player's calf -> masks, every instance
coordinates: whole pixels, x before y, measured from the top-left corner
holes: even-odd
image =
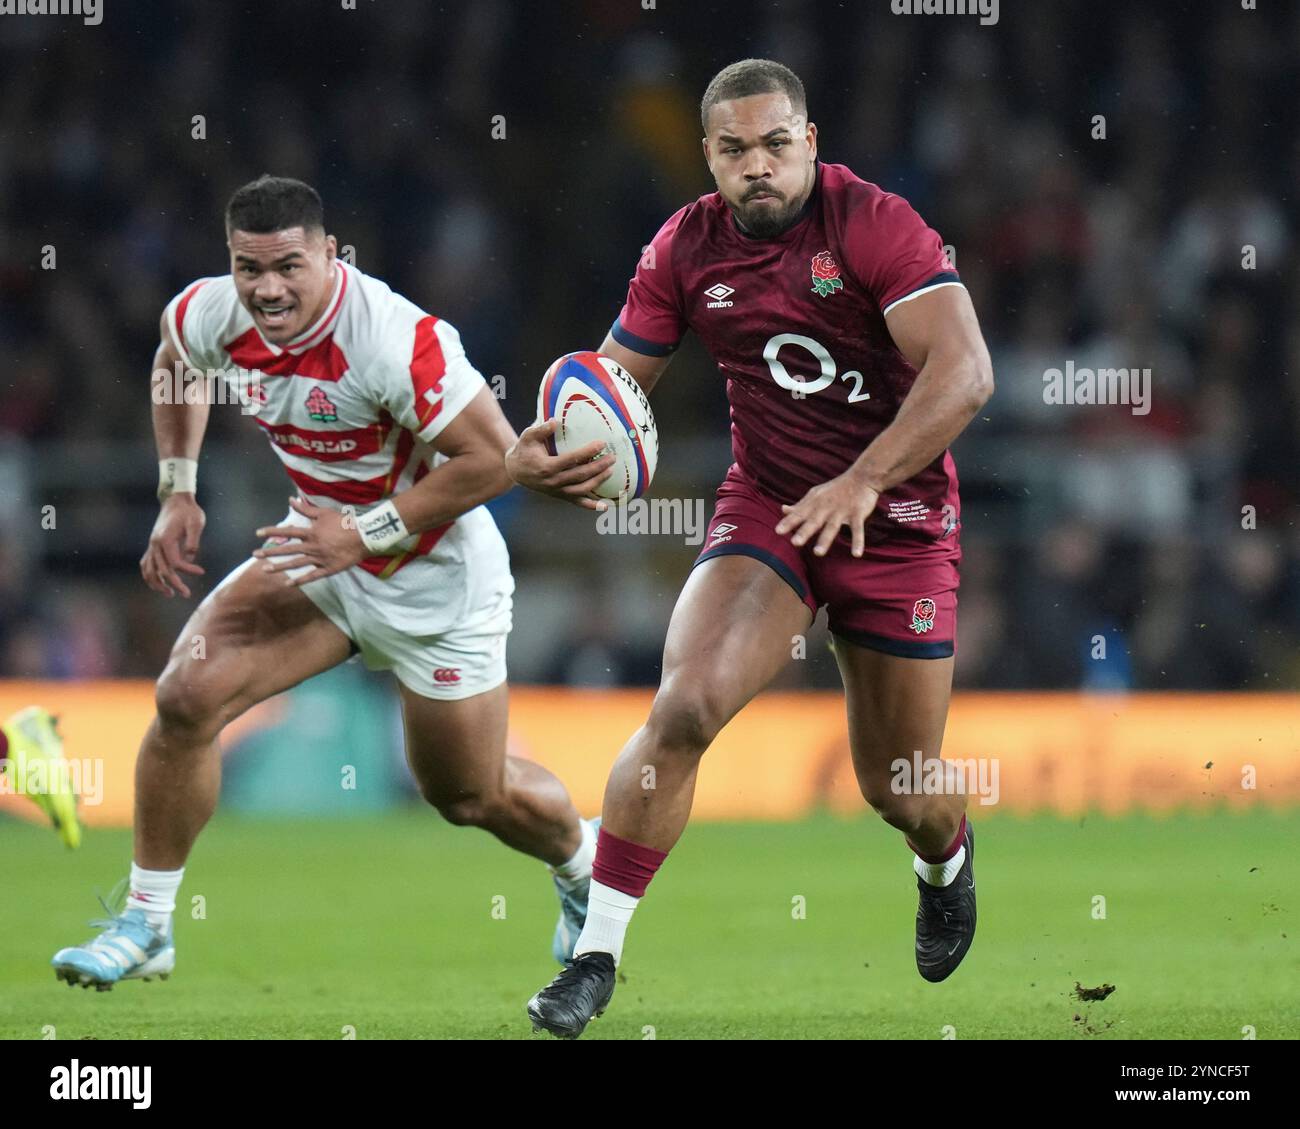
[[[893,771],[877,770],[873,766],[869,773],[858,767],[859,788],[870,806],[889,825],[902,832],[911,848],[922,856],[955,851],[954,840],[958,839],[966,804],[966,794],[955,788],[947,788],[934,792],[923,790],[915,783],[901,780]],[[941,766],[945,763],[935,758],[926,764]]]
[[[475,827],[492,832],[495,828],[503,827],[509,822],[505,797],[500,791],[488,794],[478,794],[460,797],[450,800],[423,795],[425,799],[451,825],[459,827]]]

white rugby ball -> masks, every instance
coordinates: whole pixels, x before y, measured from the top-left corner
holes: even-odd
[[[538,420],[558,420],[552,444],[554,453],[563,454],[600,439],[617,460],[610,475],[594,492],[607,499],[638,498],[648,491],[656,469],[658,452],[657,430],[650,404],[636,380],[612,359],[593,351],[580,351],[560,357],[548,368],[539,389]]]

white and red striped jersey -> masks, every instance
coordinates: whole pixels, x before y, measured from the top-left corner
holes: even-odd
[[[253,414],[300,493],[317,504],[339,510],[347,504],[363,510],[415,484],[444,458],[430,444],[487,384],[468,359],[455,327],[427,313],[380,281],[336,259],[335,288],[321,318],[283,348],[267,342],[240,301],[231,275],[199,279],[182,290],[165,308],[166,324],[184,363],[194,369],[219,371],[235,393],[248,389],[250,372],[262,406]],[[377,596],[390,597],[430,580],[422,564],[468,564],[474,537],[501,539],[489,514],[480,507],[443,526],[413,536],[392,555],[367,558],[358,566],[381,583],[402,572],[401,584],[368,585]],[[393,617],[408,629],[441,630],[448,616],[412,617],[407,612]],[[504,555],[504,543],[484,550],[491,557]]]

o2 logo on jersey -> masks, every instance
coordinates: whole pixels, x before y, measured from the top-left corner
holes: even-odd
[[[764,346],[763,357],[776,384],[792,393],[797,400],[828,388],[837,379],[854,383],[847,400],[850,404],[870,400],[870,393],[863,390],[864,376],[854,369],[839,375],[834,360],[824,346],[814,339],[800,334],[786,333],[773,336]],[[787,346],[799,346],[813,356],[820,368],[820,376],[812,380],[805,380],[791,375],[778,356],[781,349]]]

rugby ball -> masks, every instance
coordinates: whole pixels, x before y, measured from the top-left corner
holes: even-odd
[[[557,420],[557,426],[551,443],[552,453],[563,454],[600,439],[617,460],[610,476],[594,491],[597,496],[609,499],[638,498],[648,491],[657,465],[658,447],[657,429],[648,399],[634,378],[611,358],[592,351],[569,353],[555,360],[545,374],[538,394],[538,421]]]

